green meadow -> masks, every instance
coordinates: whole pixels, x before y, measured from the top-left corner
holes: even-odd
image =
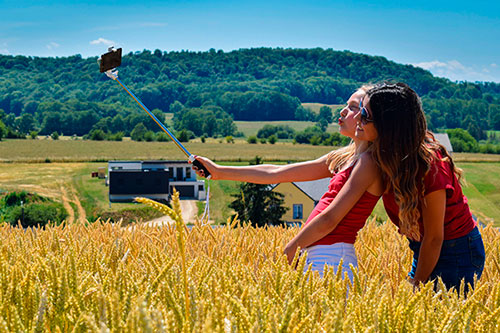
[[[247,137],[253,135],[257,135],[257,133],[260,129],[266,125],[271,125],[275,126],[282,125],[288,126],[298,132],[304,130],[308,127],[313,126],[317,123],[309,121],[235,121],[238,131],[242,132],[246,138]],[[338,132],[338,124],[329,124],[326,131],[331,133],[334,132]]]

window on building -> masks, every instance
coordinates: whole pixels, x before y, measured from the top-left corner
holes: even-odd
[[[191,178],[191,169],[192,171],[191,167],[187,167],[186,170],[186,178],[189,179]]]
[[[303,205],[301,204],[293,204],[293,219],[302,219],[303,217]]]
[[[199,185],[198,190],[199,191],[204,191],[204,185]]]

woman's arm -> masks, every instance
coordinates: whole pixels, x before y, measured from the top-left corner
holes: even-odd
[[[330,205],[307,224],[301,230],[287,245],[284,251],[290,264],[298,247],[305,248],[330,233],[354,206],[369,187],[380,179],[380,173],[378,168],[369,154],[364,154],[355,165],[349,178]]]
[[[267,184],[298,181],[306,181],[319,179],[332,176],[326,164],[327,154],[315,160],[285,165],[271,165],[267,164],[250,166],[222,166],[217,164],[206,158],[197,156],[195,158],[203,164],[211,174],[213,179],[221,179],[248,182],[260,184]],[[204,177],[203,171],[193,166],[198,175]]]
[[[444,223],[446,203],[446,191],[443,189],[430,193],[425,196],[425,203],[422,208],[424,235],[421,244],[416,272],[413,282],[416,285],[427,280],[432,272],[439,258],[444,236]]]

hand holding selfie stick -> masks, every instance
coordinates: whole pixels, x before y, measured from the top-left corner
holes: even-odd
[[[120,85],[137,103],[157,124],[172,140],[183,153],[187,156],[189,161],[200,170],[203,170],[205,178],[209,179],[211,178],[211,174],[201,162],[196,159],[194,155],[189,152],[182,144],[168,129],[128,88],[118,77],[118,70],[115,68],[121,65],[122,48],[116,49],[110,47],[107,53],[102,55],[98,60],[100,67],[100,73],[104,72],[107,76],[120,84]]]

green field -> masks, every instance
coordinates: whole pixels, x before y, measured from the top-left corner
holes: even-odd
[[[343,107],[345,105],[343,104],[331,104],[313,103],[302,103],[302,105],[303,107],[311,110],[312,111],[316,113],[319,113],[321,107],[326,106],[330,107],[332,110],[332,112],[334,112],[338,109]]]
[[[316,124],[315,122],[305,121],[234,121],[239,131],[243,133],[247,137],[251,135],[256,135],[259,130],[266,125],[271,125],[276,126],[281,125],[285,125],[290,127],[296,131],[302,131],[306,128],[312,126]],[[338,124],[330,124],[327,128],[327,132],[333,133],[334,132],[338,132]]]
[[[127,140],[114,142],[110,141],[60,140],[43,139],[41,140],[8,140],[0,141],[0,162],[43,162],[47,161],[54,162],[106,162],[110,160],[152,160],[156,159],[173,160],[186,159],[185,155],[177,148],[173,142],[139,142]],[[332,150],[333,147],[298,144],[279,142],[273,145],[269,144],[249,144],[242,140],[233,144],[227,143],[223,140],[209,140],[205,143],[201,143],[199,139],[185,144],[186,148],[193,153],[211,158],[219,161],[223,160],[228,161],[251,160],[257,155],[266,160],[273,160],[293,161],[314,159]]]

